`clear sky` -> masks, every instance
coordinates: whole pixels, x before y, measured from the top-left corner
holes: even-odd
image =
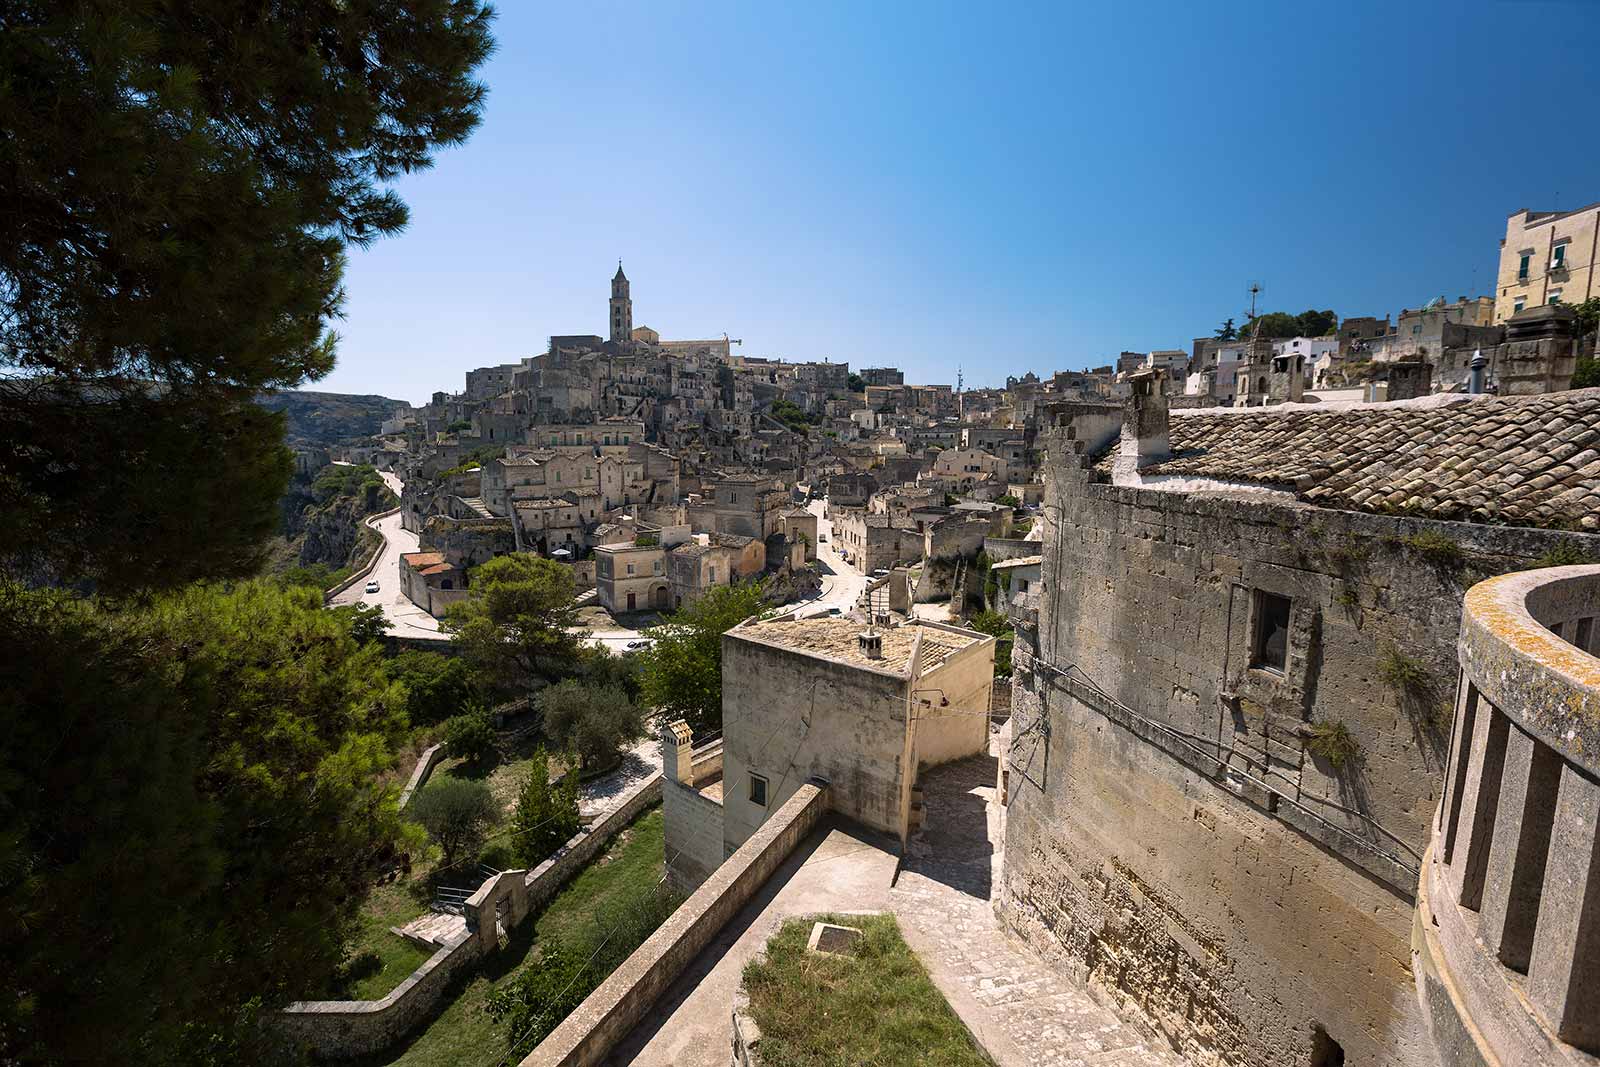
[[[621,258],[631,281],[636,321],[672,338],[738,337],[745,355],[901,366],[911,381],[1001,385],[1007,375],[1104,364],[1121,349],[1183,348],[1247,306],[1246,284],[1261,281],[1264,311],[1333,307],[1341,316],[1394,313],[1434,297],[1489,293],[1507,215],[1520,207],[1572,209],[1599,199],[1600,4],[1097,4],[537,4],[500,0],[485,119],[469,143],[398,186],[413,211],[408,231],[351,256],[338,368],[314,388],[425,401],[434,389],[461,390],[465,370],[542,353],[550,333],[605,333],[609,280]]]

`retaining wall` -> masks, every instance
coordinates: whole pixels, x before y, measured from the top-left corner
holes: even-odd
[[[819,822],[828,806],[828,786],[815,780],[804,785],[769,819],[616,970],[521,1063],[521,1067],[591,1067],[600,1063],[654,1006],[657,1000],[698,956]]]
[[[364,580],[372,571],[387,545],[387,539],[380,534],[380,541],[372,554],[364,565],[339,583],[324,592],[325,604],[330,602],[339,594],[358,582]],[[363,520],[363,525],[374,528],[377,522],[400,511],[399,506],[370,516]]]
[[[434,769],[445,757],[445,744],[437,743],[422,752],[410,777],[398,800],[398,807],[403,809],[417,790],[421,789]]]
[[[282,1032],[291,1040],[320,1058],[337,1059],[369,1055],[382,1051],[435,1016],[454,978],[489,953],[478,939],[464,929],[386,996],[376,1001],[305,1001],[289,1004],[277,1017]],[[660,798],[662,774],[658,772],[635,787],[612,812],[580,832],[526,876],[529,913],[547,901],[618,832]],[[420,772],[428,757],[417,765]]]

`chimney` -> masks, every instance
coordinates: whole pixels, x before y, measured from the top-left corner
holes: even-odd
[[[881,641],[881,636],[873,626],[869,625],[867,629],[858,635],[858,646],[863,656],[870,660],[878,660],[882,658]]]
[[[1164,390],[1166,373],[1163,369],[1153,368],[1130,376],[1131,394],[1124,406],[1120,449],[1116,466],[1134,472],[1144,466],[1168,458],[1170,454],[1168,402]]]
[[[662,731],[663,769],[667,778],[693,788],[692,730],[684,720],[676,720],[666,725]]]

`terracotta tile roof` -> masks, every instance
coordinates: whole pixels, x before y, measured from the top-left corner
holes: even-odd
[[[1292,490],[1303,501],[1333,508],[1519,526],[1600,530],[1600,389],[1583,389],[1535,396],[1497,397],[1436,396],[1418,401],[1356,406],[1327,412],[1300,406],[1222,413],[1174,414],[1169,423],[1172,458],[1140,469],[1144,475],[1184,475],[1272,485]],[[1109,455],[1096,467],[1102,474],[1110,471]]]
[[[445,562],[442,552],[420,552],[406,553],[401,556],[401,561],[414,569],[418,569]]]

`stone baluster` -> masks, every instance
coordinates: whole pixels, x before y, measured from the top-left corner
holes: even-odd
[[[1553,817],[1563,761],[1555,751],[1514,726],[1508,732],[1494,837],[1490,847],[1480,914],[1480,935],[1489,951],[1496,954],[1504,965],[1526,973],[1537,921]]]
[[[1454,845],[1447,860],[1450,883],[1457,905],[1477,911],[1480,903],[1490,847],[1495,831],[1495,824],[1509,724],[1505,716],[1486,701],[1480,699],[1472,731],[1467,773],[1463,788]]]
[[[1572,764],[1562,766],[1527,983],[1528,998],[1564,1041],[1591,1052],[1600,1047],[1600,853],[1600,785]]]

